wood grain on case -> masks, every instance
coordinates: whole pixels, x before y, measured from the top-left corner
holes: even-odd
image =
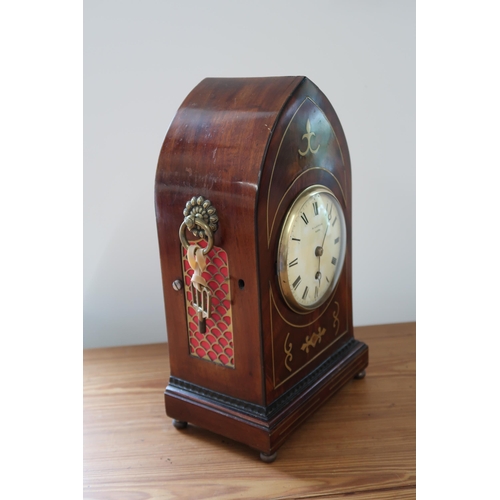
[[[365,344],[353,338],[352,319],[351,228],[351,175],[349,154],[342,127],[329,101],[314,84],[304,77],[278,77],[270,78],[204,79],[188,96],[179,109],[166,136],[159,158],[155,188],[157,220],[167,325],[171,357],[171,378],[164,395],[168,415],[181,422],[187,421],[247,444],[266,454],[272,454],[297,427],[333,394],[368,365],[368,350]],[[289,309],[282,299],[276,279],[276,253],[283,220],[291,203],[302,190],[313,184],[322,184],[332,191],[341,204],[346,220],[347,246],[344,268],[331,299],[311,314],[300,315]],[[188,317],[184,293],[174,289],[171,283],[184,277],[178,233],[185,203],[193,197],[204,196],[217,210],[219,226],[213,242],[226,252],[230,263],[229,285],[231,290],[232,332],[234,367],[190,355]],[[303,342],[315,335],[320,337],[311,349],[300,349]]]
[[[178,111],[169,129],[160,154],[156,180],[156,205],[165,305],[173,311],[184,311],[184,296],[172,289],[171,282],[182,277],[178,239],[177,235],[186,201],[192,197],[201,195],[210,200],[217,210],[220,222],[214,244],[225,249],[231,263],[231,283],[233,307],[234,356],[238,361],[233,372],[202,361],[189,359],[186,318],[181,314],[167,314],[167,328],[172,351],[176,353],[171,366],[173,375],[200,385],[207,385],[219,392],[264,405],[260,313],[259,308],[258,263],[255,248],[256,234],[255,203],[263,157],[272,130],[283,106],[303,77],[227,79],[208,78],[202,81],[188,96]],[[238,287],[238,280],[244,280],[244,290]]]

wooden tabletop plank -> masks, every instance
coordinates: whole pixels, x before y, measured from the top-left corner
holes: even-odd
[[[370,364],[365,378],[348,384],[304,423],[279,450],[277,460],[271,464],[260,462],[259,453],[246,446],[190,425],[183,432],[175,429],[165,414],[163,396],[169,373],[168,346],[164,344],[85,350],[84,358],[84,498],[101,500],[190,499],[212,498],[223,499],[279,499],[338,498],[347,494],[354,500],[415,498],[415,323],[356,327],[355,336],[370,346]]]

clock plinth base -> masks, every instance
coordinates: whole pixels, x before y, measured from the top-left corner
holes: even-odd
[[[290,434],[335,393],[364,370],[368,365],[368,347],[362,342],[352,339],[305,378],[266,407],[227,396],[172,376],[165,392],[165,405],[167,415],[179,422],[188,422],[249,446],[268,456],[274,454],[283,444]]]

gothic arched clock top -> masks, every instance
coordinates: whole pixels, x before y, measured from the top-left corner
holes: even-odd
[[[346,204],[345,194],[342,184],[346,185],[347,181],[343,152],[336,133],[326,114],[312,98],[307,96],[300,103],[288,122],[279,144],[272,166],[269,183],[267,189],[266,220],[267,228],[267,241],[269,246],[278,211],[286,195],[300,177],[307,171],[313,169],[321,169],[332,175],[341,191],[341,195]],[[281,183],[284,176],[289,187],[280,199],[276,206],[272,207],[272,199],[273,183],[279,174]],[[341,183],[336,175],[342,172],[344,178]],[[280,165],[278,173],[276,165]]]

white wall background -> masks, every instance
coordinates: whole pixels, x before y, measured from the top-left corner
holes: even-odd
[[[253,76],[306,75],[328,96],[340,118],[349,144],[353,173],[353,274],[354,324],[360,325],[415,321],[415,4],[413,0],[257,0],[242,2],[233,0],[189,1],[147,0],[143,1],[87,0],[84,4],[84,347],[93,347],[163,342],[166,336],[153,197],[155,169],[162,141],[180,103],[197,83],[207,76]]]

